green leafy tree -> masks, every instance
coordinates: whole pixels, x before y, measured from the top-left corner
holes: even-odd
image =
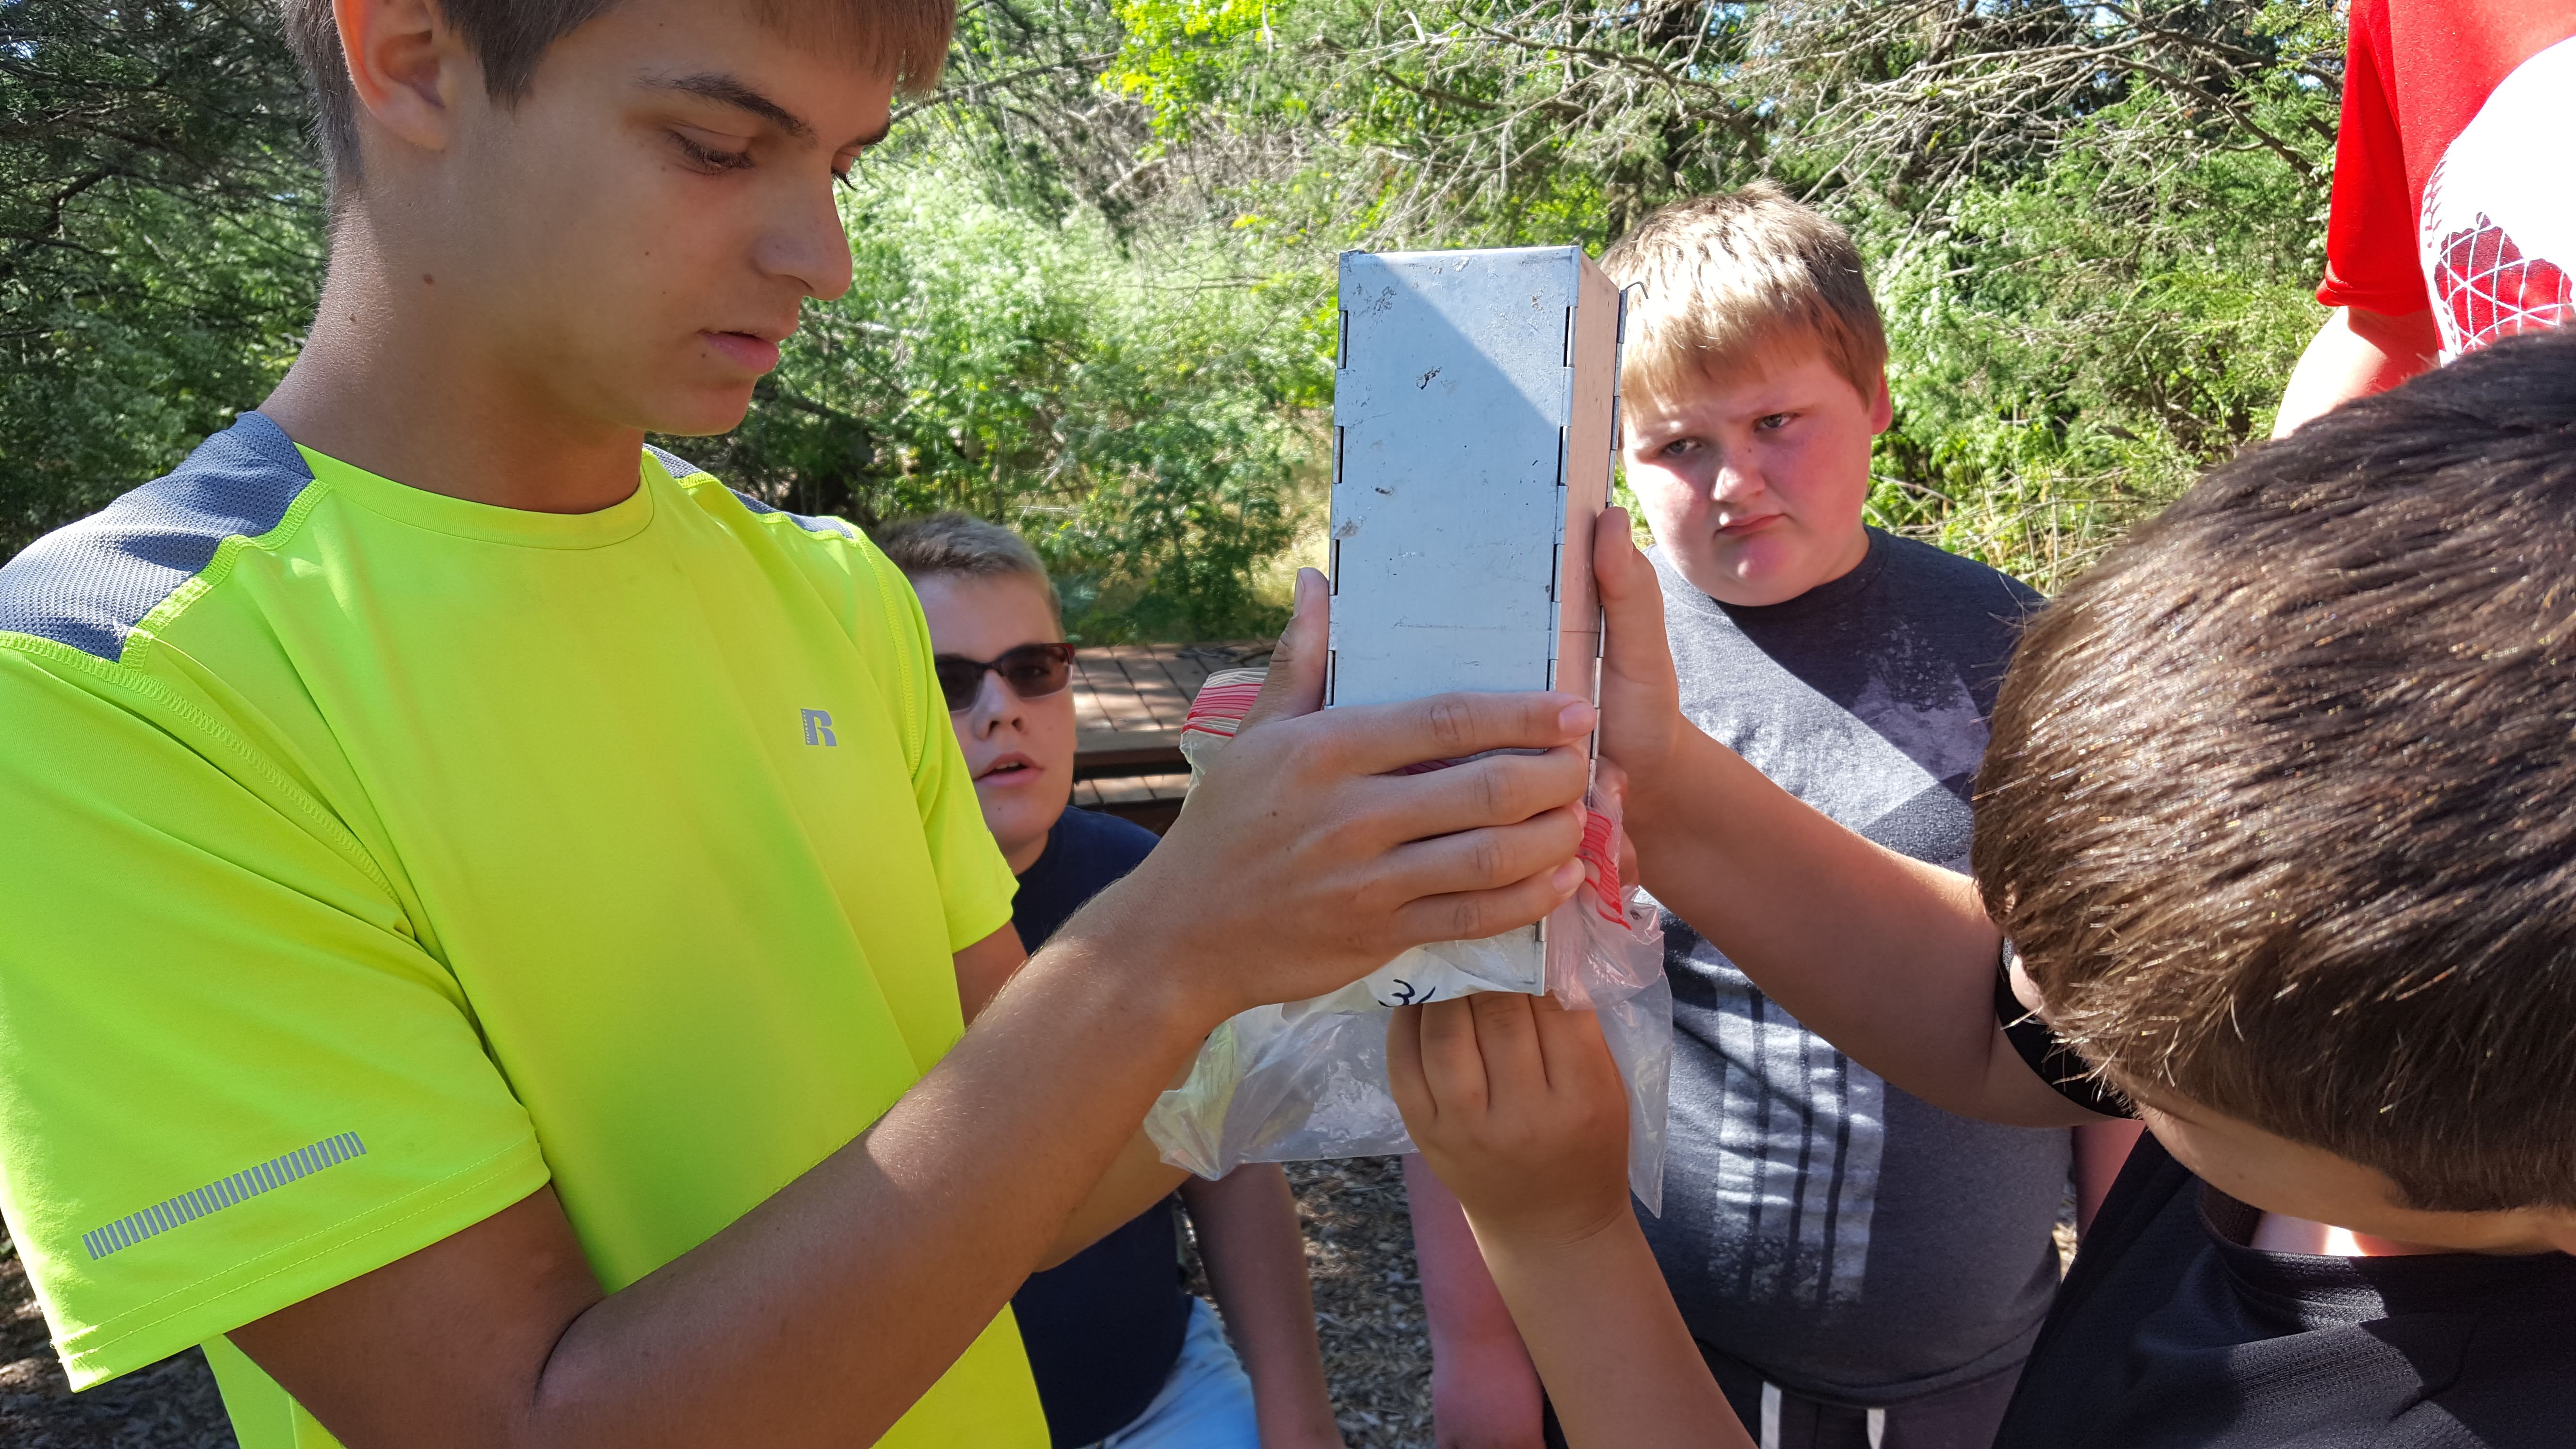
[[[1158,145],[1204,167],[1226,162],[1213,134],[1265,135],[1302,165],[1197,188],[1234,205],[1233,224],[1267,241],[1276,268],[1319,290],[1335,246],[1605,244],[1662,201],[1768,176],[1848,223],[1874,262],[1890,327],[1901,422],[1880,448],[1877,517],[2053,583],[2202,468],[2262,433],[2300,345],[2322,317],[2312,302],[2341,78],[2341,23],[2330,0],[1808,0],[1804,3],[1557,0],[1121,0],[1126,40],[1103,82],[1149,106]]]
[[[1880,449],[1876,516],[2051,583],[2204,465],[2258,435],[2308,329],[2340,80],[2340,19],[2325,0],[968,0],[943,93],[911,108],[847,205],[860,277],[849,297],[818,306],[741,429],[676,445],[782,505],[872,520],[961,505],[1025,528],[1063,575],[1082,630],[1103,639],[1250,632],[1278,616],[1278,561],[1320,502],[1334,253],[1345,247],[1606,243],[1663,200],[1770,176],[1852,225],[1878,270],[1901,418]],[[293,71],[259,0],[116,6],[81,0],[0,0],[0,550],[13,547],[159,470],[262,393],[293,353],[319,283],[323,212]]]
[[[1232,275],[1228,250],[1202,243],[1135,256],[1096,212],[1076,209],[1059,221],[993,200],[971,169],[918,158],[863,186],[846,207],[858,265],[851,294],[814,307],[740,430],[692,449],[733,481],[798,510],[835,512],[865,523],[952,506],[1015,524],[1036,541],[1066,589],[1071,625],[1089,639],[1228,637],[1276,628],[1280,609],[1257,585],[1298,524],[1298,475],[1314,458],[1311,417],[1326,399],[1328,337],[1291,297]]]
[[[1908,232],[1897,217],[1873,216],[1870,232],[1890,239],[1880,295],[1890,324],[1899,424],[1880,443],[1879,517],[2048,584],[2072,576],[2126,526],[2177,494],[2198,472],[2266,434],[2287,373],[2323,315],[2311,295],[2322,267],[2325,137],[2284,126],[2311,149],[2293,158],[2254,143],[2170,90],[2144,88],[2088,120],[2034,177],[1956,188],[1934,224]],[[2285,96],[2251,99],[2259,113],[2311,114],[2317,101],[2276,76]]]
[[[260,399],[290,361],[319,289],[322,206],[303,126],[304,103],[269,6],[245,0],[130,5],[71,0],[0,0],[0,389],[0,557],[169,467],[196,441]]]

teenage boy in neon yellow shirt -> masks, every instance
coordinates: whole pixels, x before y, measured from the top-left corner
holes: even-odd
[[[730,428],[807,297],[837,296],[849,279],[832,182],[885,129],[893,93],[934,73],[949,19],[943,0],[740,6],[687,0],[291,0],[286,18],[317,79],[336,181],[332,271],[308,346],[274,396],[174,472],[0,569],[0,1204],[80,1386],[206,1342],[244,1445],[1044,1444],[1044,1431],[1004,1304],[1021,1280],[1171,1190],[1136,1124],[1206,1031],[1239,1008],[1333,990],[1412,944],[1528,923],[1572,892],[1589,706],[1554,695],[1482,696],[1320,716],[1321,581],[1305,577],[1275,690],[1156,858],[1060,930],[961,1035],[956,979],[1011,971],[1010,884],[944,721],[919,608],[897,572],[847,526],[769,511],[641,439]],[[1511,746],[1547,751],[1401,779],[1398,765]]]

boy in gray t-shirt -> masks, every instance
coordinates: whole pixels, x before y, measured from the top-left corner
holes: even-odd
[[[1863,526],[1873,438],[1891,422],[1882,328],[1850,238],[1822,216],[1760,185],[1660,209],[1604,257],[1604,269],[1632,291],[1623,382],[1625,475],[1652,530],[1684,713],[1701,729],[1837,822],[1918,859],[1965,871],[1971,836],[1969,799],[1996,687],[2035,592],[1995,569]],[[2135,1129],[2031,1130],[1967,1121],[1888,1085],[1788,1016],[1686,924],[1665,916],[1676,1025],[1664,1214],[1643,1224],[1684,1318],[1748,1429],[1770,1449],[1986,1449],[2058,1282],[2053,1233],[2073,1165],[2097,1201]],[[1460,1252],[1450,1204],[1428,1173],[1411,1175],[1435,1353],[1435,1405],[1443,1444],[1537,1445],[1534,1383],[1471,1251]]]

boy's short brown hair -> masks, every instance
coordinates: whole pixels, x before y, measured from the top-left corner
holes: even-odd
[[[859,63],[890,67],[904,92],[923,92],[935,83],[947,49],[956,12],[952,0],[752,0],[748,14],[765,25],[814,27],[823,41],[848,48]],[[545,51],[567,34],[609,10],[617,0],[438,0],[440,12],[474,51],[489,95],[507,104],[525,96]],[[284,34],[314,93],[316,128],[334,185],[359,176],[357,105],[342,50],[332,0],[280,0]]]
[[[1672,399],[1695,380],[1725,377],[1747,366],[1759,350],[1783,342],[1811,340],[1865,400],[1875,397],[1888,355],[1884,329],[1857,249],[1846,229],[1765,181],[1735,191],[1675,202],[1656,210],[1604,254],[1601,265],[1615,283],[1642,291],[1630,294],[1622,385],[1652,400]]]
[[[2053,1026],[2111,1078],[2153,1100],[2159,1090],[2381,1171],[2417,1209],[2576,1208],[2576,334],[2511,339],[2385,395],[2352,403],[2215,471],[2038,615],[2022,640],[2001,693],[1980,781],[1973,858],[1987,907],[2021,951]]]
[[[954,510],[886,524],[875,536],[879,547],[909,579],[946,575],[983,578],[1016,576],[1028,579],[1043,589],[1051,610],[1061,614],[1060,596],[1038,555],[1020,534],[1004,526]]]

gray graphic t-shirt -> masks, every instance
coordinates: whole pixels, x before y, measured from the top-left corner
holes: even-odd
[[[2060,1210],[2072,1155],[2067,1131],[2000,1127],[1956,1117],[1888,1084],[1801,1026],[1686,924],[1666,912],[1667,967],[1675,991],[1676,1037],[1663,1216],[1642,1222],[1693,1334],[1797,1394],[1873,1407],[1896,1403],[2010,1368],[2025,1356],[2058,1282],[2050,1229]],[[1785,788],[1849,828],[1917,859],[1966,871],[1971,835],[1970,799],[1995,693],[2023,616],[2040,601],[2034,591],[1986,566],[1873,530],[1867,558],[1851,573],[1778,606],[1742,608],[1717,604],[1657,557],[1685,715]]]

